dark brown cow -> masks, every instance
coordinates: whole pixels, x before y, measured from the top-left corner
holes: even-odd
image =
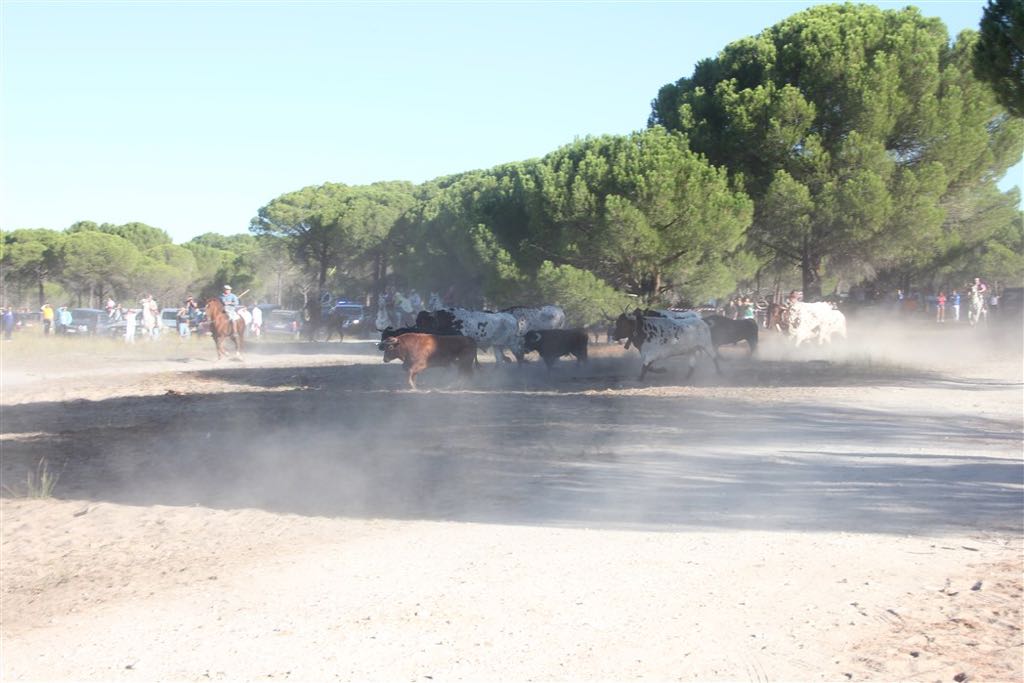
[[[377,348],[384,351],[383,362],[400,359],[408,372],[408,382],[413,391],[417,389],[415,382],[416,376],[426,368],[456,364],[460,374],[471,375],[476,362],[477,344],[473,338],[456,335],[438,335],[422,333],[407,333],[393,337],[389,337],[381,342]]]

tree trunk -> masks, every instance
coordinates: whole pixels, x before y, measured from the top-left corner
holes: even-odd
[[[821,257],[817,255],[812,254],[805,250],[801,260],[802,287],[803,289],[803,300],[811,302],[821,300],[821,278],[820,274],[821,262]]]
[[[384,255],[382,251],[376,254],[374,258],[373,275],[373,283],[370,297],[368,302],[375,310],[380,304],[380,295],[383,290],[383,286],[385,263]]]
[[[661,281],[660,272],[654,272],[641,277],[638,286],[637,294],[644,303],[648,305],[654,304],[656,298],[659,293]]]
[[[39,305],[40,309],[46,302],[45,300],[44,287],[44,282],[42,276],[38,280],[38,293]]]

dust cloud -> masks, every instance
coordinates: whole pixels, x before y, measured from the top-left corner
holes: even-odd
[[[160,376],[173,395],[114,395],[98,400],[22,404],[5,408],[5,431],[39,434],[31,439],[6,441],[5,478],[18,482],[41,455],[62,463],[58,497],[105,500],[136,505],[195,505],[221,509],[254,508],[300,515],[443,520],[618,528],[790,528],[904,531],[948,524],[948,497],[966,479],[999,483],[997,489],[957,498],[973,522],[1003,524],[1014,508],[1019,469],[1002,458],[1019,446],[1021,357],[1019,326],[941,326],[853,316],[847,341],[795,348],[778,334],[764,331],[759,353],[749,358],[744,344],[724,349],[721,376],[704,360],[688,382],[684,358],[664,361],[665,372],[639,385],[637,352],[599,343],[586,366],[564,359],[550,373],[538,361],[519,367],[484,361],[472,380],[463,382],[452,369],[429,369],[419,378],[423,392],[405,391],[405,371],[397,364],[383,365],[371,341],[319,346],[325,351],[345,349],[344,364],[262,367],[253,360],[275,358],[270,345],[245,364],[223,364],[214,369]],[[977,393],[1007,389],[1006,410],[975,414],[970,405]]]

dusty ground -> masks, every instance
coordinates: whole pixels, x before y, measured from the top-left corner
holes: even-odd
[[[120,346],[111,342],[22,338],[2,346],[2,666],[2,680],[626,680],[1022,680],[1022,359],[1019,334],[924,326],[881,329],[875,321],[853,321],[850,342],[828,352],[790,349],[768,336],[758,360],[728,349],[721,378],[703,364],[689,383],[682,362],[639,386],[636,352],[601,346],[583,369],[564,361],[550,376],[538,362],[524,368],[484,365],[472,382],[460,385],[448,369],[424,372],[418,394],[404,391],[404,372],[367,343],[255,346],[244,362],[215,362],[210,340]],[[42,461],[59,478],[50,499],[25,498],[28,480]]]

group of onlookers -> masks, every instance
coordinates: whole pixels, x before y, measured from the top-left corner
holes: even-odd
[[[997,312],[999,305],[999,295],[996,289],[991,287],[980,278],[976,277],[971,284],[963,288],[965,295],[960,294],[960,289],[955,289],[947,296],[944,290],[940,290],[934,298],[927,300],[928,310],[934,303],[936,322],[944,324],[947,320],[947,309],[950,311],[952,322],[961,322],[961,307],[975,297],[980,303],[980,309],[984,315]]]
[[[747,295],[742,297],[734,297],[729,299],[724,309],[724,315],[731,319],[756,319],[757,307],[752,298]]]
[[[44,303],[41,309],[41,316],[45,335],[54,334],[60,335],[66,334],[73,324],[73,317],[70,308],[66,305],[61,306],[55,310],[49,303]]]

